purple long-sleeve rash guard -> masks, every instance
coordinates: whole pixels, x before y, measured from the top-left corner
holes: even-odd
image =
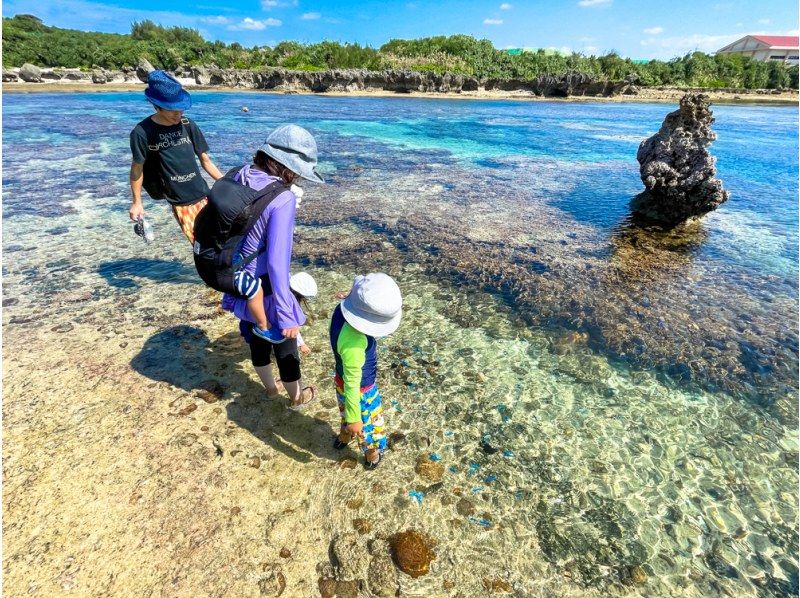
[[[268,274],[273,294],[264,297],[265,310],[271,325],[284,329],[302,325],[306,320],[301,308],[289,287],[289,277],[296,204],[295,194],[287,190],[274,199],[266,208],[250,232],[243,240],[240,252],[244,256],[259,250],[260,255],[244,267],[250,275],[258,277]],[[278,179],[247,164],[236,174],[234,179],[256,190],[260,190]],[[240,319],[254,321],[249,313],[246,301],[225,293],[222,302],[222,308],[234,313]]]

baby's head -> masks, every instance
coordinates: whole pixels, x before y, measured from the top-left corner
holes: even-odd
[[[312,276],[305,272],[294,273],[290,278],[289,283],[290,289],[300,303],[304,303],[316,297],[318,290],[317,284]]]
[[[370,273],[364,276],[360,275],[356,277],[349,295],[342,301],[341,307],[344,318],[354,329],[367,335],[375,337],[387,336],[395,331],[399,326],[402,315],[402,297],[399,287],[391,277],[384,273]]]

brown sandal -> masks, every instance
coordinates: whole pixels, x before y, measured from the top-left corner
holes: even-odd
[[[302,389],[301,394],[301,398],[306,390],[310,390],[311,395],[307,400],[301,403],[297,404],[290,404],[289,409],[296,411],[302,411],[317,400],[317,390],[315,385],[310,385]]]
[[[276,385],[274,394],[267,392],[267,399],[277,399],[281,397],[281,394],[284,389],[282,382],[279,378],[275,380]]]

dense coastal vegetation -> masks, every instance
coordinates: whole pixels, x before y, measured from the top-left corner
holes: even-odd
[[[557,75],[569,72],[586,73],[610,80],[627,79],[643,86],[728,87],[755,89],[798,88],[798,66],[788,67],[776,62],[764,63],[737,55],[713,56],[698,51],[667,61],[654,60],[642,65],[612,52],[603,56],[565,55],[542,50],[514,55],[495,48],[489,40],[479,40],[467,35],[438,36],[413,40],[391,40],[377,49],[356,44],[327,41],[312,44],[284,41],[272,47],[264,46],[246,48],[237,43],[208,42],[194,29],[179,27],[163,27],[150,21],[134,23],[129,35],[79,31],[47,26],[34,15],[19,15],[3,19],[3,66],[7,68],[25,63],[54,67],[118,69],[135,65],[142,56],[158,68],[175,69],[183,65],[215,65],[222,68],[260,69],[267,67],[282,67],[295,70],[316,71],[332,69],[361,68],[375,71],[402,68],[424,72],[447,72],[486,78],[529,80],[541,75]]]

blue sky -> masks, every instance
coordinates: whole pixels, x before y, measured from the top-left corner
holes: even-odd
[[[335,0],[242,0],[234,3],[217,0],[138,0],[134,3],[115,0],[5,0],[2,7],[4,17],[28,12],[42,18],[46,24],[75,29],[122,33],[129,33],[131,21],[148,18],[166,26],[178,25],[197,28],[207,39],[241,43],[246,46],[271,45],[283,40],[314,42],[327,39],[379,46],[392,38],[407,38],[464,33],[491,40],[496,47],[550,47],[598,55],[613,50],[632,58],[670,58],[696,49],[711,52],[748,33],[798,35],[798,4],[796,0],[578,0],[488,1],[369,0],[355,3]]]

